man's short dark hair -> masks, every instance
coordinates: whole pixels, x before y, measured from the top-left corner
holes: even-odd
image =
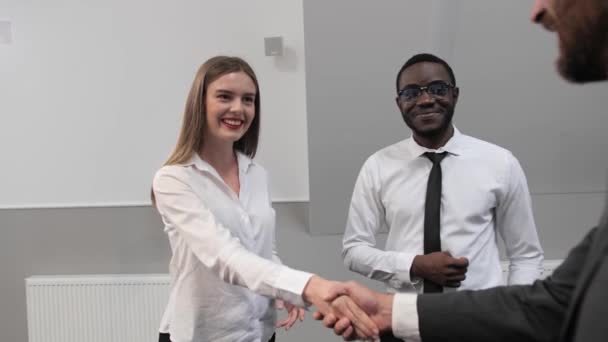
[[[396,80],[396,90],[399,91],[399,81],[400,77],[405,70],[409,67],[415,64],[423,62],[437,63],[443,65],[447,72],[451,80],[453,86],[456,86],[456,81],[455,76],[452,69],[447,62],[440,58],[432,54],[426,53],[420,53],[422,54],[417,54],[408,59],[398,72]]]

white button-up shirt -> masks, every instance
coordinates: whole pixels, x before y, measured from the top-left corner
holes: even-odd
[[[543,252],[540,245],[533,217],[529,192],[525,176],[516,158],[508,151],[495,145],[462,134],[455,129],[454,136],[439,150],[430,150],[417,144],[412,137],[376,152],[364,164],[355,185],[343,241],[343,256],[345,264],[349,269],[371,278],[385,282],[391,291],[404,292],[422,291],[422,281],[410,278],[410,269],[415,255],[423,255],[424,211],[427,183],[432,164],[423,154],[428,151],[449,153],[442,161],[441,230],[440,234],[442,250],[448,251],[455,257],[465,257],[470,260],[466,278],[458,289],[481,289],[504,284],[496,240],[497,231],[504,240],[510,264],[508,284],[532,283],[542,272]],[[385,250],[377,249],[375,236],[384,225],[389,229]],[[454,291],[448,287],[444,291]]]
[[[294,270],[280,264],[275,247],[275,213],[271,206],[265,170],[243,154],[237,153],[241,194],[237,195],[225,183],[214,168],[195,154],[188,163],[163,167],[156,174],[153,183],[156,206],[163,220],[173,253],[170,263],[171,283],[169,301],[161,323],[160,331],[170,333],[173,342],[224,341],[267,342],[273,334],[276,312],[271,298],[279,298],[300,306],[305,306],[301,294],[311,274]]]

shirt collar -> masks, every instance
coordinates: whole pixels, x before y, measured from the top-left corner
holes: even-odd
[[[238,164],[240,170],[245,173],[248,171],[250,166],[254,164],[253,159],[239,151],[236,151]]]
[[[439,153],[444,152],[457,156],[462,154],[465,150],[463,144],[463,134],[454,126],[454,132],[452,137],[447,141],[445,145],[436,150],[427,148],[418,144],[412,136],[408,141],[408,149],[412,154],[412,155],[417,157],[422,155],[427,152],[435,152]]]
[[[185,166],[189,166],[194,165],[198,169],[202,171],[215,172],[214,168],[207,162],[201,158],[198,153],[193,153],[193,154],[189,161],[183,164]],[[250,166],[254,163],[252,159],[246,155],[239,151],[236,151],[238,167],[241,172],[246,173],[249,169]]]

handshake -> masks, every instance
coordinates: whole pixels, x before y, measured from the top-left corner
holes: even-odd
[[[321,320],[326,327],[332,328],[337,335],[341,335],[346,341],[357,339],[376,340],[383,333],[390,331],[391,327],[393,295],[378,293],[352,281],[347,283],[326,280],[315,275],[309,281],[304,290],[303,295],[304,300],[315,306],[316,310],[313,316],[316,320]]]
[[[376,339],[382,334],[391,331],[393,302],[393,295],[375,292],[355,282],[339,282],[326,280],[317,276],[312,276],[305,288],[303,294],[304,300],[315,306],[316,310],[313,316],[316,320],[321,320],[326,327],[332,328],[337,335],[341,335],[345,340],[364,339]],[[421,255],[414,258],[411,273],[413,277],[427,279],[436,284],[447,287],[459,287],[464,278],[468,268],[468,258],[454,258],[447,252],[435,252],[425,255]]]

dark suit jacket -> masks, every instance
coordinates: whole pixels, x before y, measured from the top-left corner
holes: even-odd
[[[582,241],[570,251],[568,256],[548,279],[536,281],[533,285],[500,287],[479,291],[469,291],[432,295],[422,295],[418,297],[417,306],[419,317],[419,325],[422,342],[438,342],[451,341],[474,342],[478,341],[505,342],[545,341],[608,342],[608,226],[604,220],[599,227],[592,229]]]

